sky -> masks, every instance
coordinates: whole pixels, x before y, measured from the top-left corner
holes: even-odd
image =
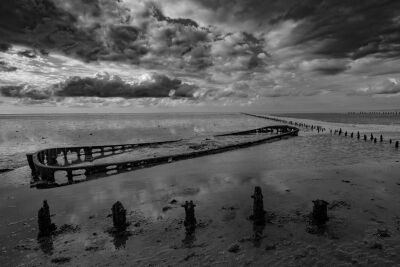
[[[152,0],[0,0],[0,113],[109,112],[222,112],[251,111],[275,113],[288,112],[337,112],[399,109],[400,99],[400,1],[394,0]]]

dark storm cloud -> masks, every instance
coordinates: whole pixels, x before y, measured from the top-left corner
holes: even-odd
[[[77,18],[71,14],[60,8],[51,0],[2,0],[0,3],[0,41],[8,43],[26,45],[40,49],[55,49],[69,54],[78,55],[86,59],[93,59],[96,54],[101,54],[105,49],[99,41],[94,36],[94,32],[84,31],[76,27]]]
[[[17,68],[12,66],[11,66],[5,62],[1,61],[0,62],[0,72],[12,72],[17,70]]]
[[[222,21],[227,20],[231,23],[252,23],[254,30],[260,30],[267,25],[275,25],[287,20],[299,21],[286,45],[302,45],[307,44],[312,45],[318,41],[318,44],[313,51],[314,54],[325,55],[331,57],[346,57],[359,58],[371,54],[379,53],[383,56],[389,56],[400,55],[400,19],[399,15],[400,7],[400,1],[392,0],[357,0],[347,1],[325,0],[307,0],[303,1],[293,0],[238,0],[234,1],[228,0],[201,0],[197,2],[208,8],[215,11],[216,19]]]
[[[73,77],[57,86],[55,90],[55,95],[65,97],[113,97],[134,98],[153,97],[151,98],[174,97],[193,97],[193,93],[199,88],[195,86],[183,83],[178,79],[172,79],[163,75],[153,75],[151,79],[137,84],[129,84],[117,77],[105,78],[89,78]]]
[[[29,98],[35,100],[44,100],[49,99],[51,95],[51,91],[47,90],[39,90],[31,88],[25,85],[18,85],[16,86],[4,86],[0,87],[1,96],[2,95],[6,97],[23,98]]]
[[[179,18],[175,19],[165,16],[157,6],[153,6],[151,9],[153,16],[159,21],[164,21],[172,23],[175,23],[187,26],[199,27],[198,23],[190,19],[183,18]]]
[[[104,60],[130,61],[137,65],[140,61],[141,57],[149,53],[171,55],[178,57],[183,54],[192,55],[190,60],[201,67],[210,65],[203,59],[199,59],[195,56],[202,56],[198,48],[205,45],[201,42],[207,42],[207,30],[199,28],[195,21],[183,18],[173,19],[163,15],[160,9],[151,3],[140,8],[144,10],[129,10],[122,1],[90,0],[63,1],[58,0],[1,0],[0,5],[0,42],[5,43],[0,48],[3,52],[8,49],[7,43],[27,45],[39,49],[46,49],[64,52],[68,55],[76,56],[87,61]]]
[[[335,75],[343,72],[349,69],[350,68],[348,65],[348,60],[340,59],[312,59],[314,60],[304,61],[299,65],[300,69],[307,71],[311,71],[316,72],[323,75]]]
[[[59,0],[5,0],[0,2],[0,42],[27,45],[35,49],[31,51],[41,50],[60,51],[68,55],[72,55],[87,61],[103,60],[120,61],[128,61],[134,64],[143,64],[148,67],[164,66],[164,62],[169,61],[169,66],[190,71],[204,70],[214,65],[212,51],[214,44],[227,36],[210,28],[200,27],[196,21],[184,18],[171,18],[163,14],[160,7],[151,2],[129,9],[124,1],[90,0],[63,1]],[[242,33],[242,40],[237,40],[236,46],[249,47],[238,51],[235,46],[225,47],[225,55],[233,56],[244,55],[249,57],[246,68],[251,69],[262,66],[264,61],[258,55],[263,52],[263,42],[250,33]]]
[[[0,43],[0,52],[4,52],[8,51],[11,47],[11,45],[6,43]]]
[[[196,85],[185,83],[178,79],[172,79],[167,76],[158,74],[154,74],[146,80],[136,83],[127,83],[117,76],[89,77],[72,77],[61,83],[52,86],[43,90],[31,87],[27,85],[7,86],[0,87],[1,95],[6,97],[23,98],[27,98],[35,100],[42,100],[49,99],[53,97],[97,97],[104,98],[119,97],[128,99],[133,98],[142,98],[146,97],[155,98],[193,98],[194,93],[199,89]]]

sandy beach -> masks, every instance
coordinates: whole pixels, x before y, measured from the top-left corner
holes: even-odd
[[[304,133],[298,137],[216,155],[176,162],[60,188],[40,190],[29,188],[29,171],[26,166],[0,175],[3,182],[0,192],[2,199],[0,206],[1,214],[8,214],[0,219],[1,261],[4,266],[227,266],[395,266],[400,259],[398,255],[400,233],[399,194],[400,188],[398,151],[384,144],[373,145],[352,139],[322,134]],[[49,203],[53,221],[61,230],[49,240],[37,242],[37,211],[45,198]],[[313,232],[309,216],[312,209],[312,200],[321,199],[329,201],[328,212],[329,220],[323,232]],[[254,226],[249,217],[252,213],[252,196],[255,185],[262,188],[267,219],[265,227]],[[127,217],[130,224],[125,234],[117,236],[112,233],[111,206],[116,201],[121,201],[127,210]],[[183,225],[184,209],[180,206],[187,200],[193,200],[196,205],[195,212],[198,225],[193,235],[187,236]]]

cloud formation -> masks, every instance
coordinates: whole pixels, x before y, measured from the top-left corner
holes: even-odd
[[[360,88],[350,93],[350,95],[388,95],[386,96],[400,94],[400,79],[390,78],[382,81],[376,82],[375,84],[367,86],[367,87]]]
[[[28,85],[8,86],[4,86],[0,88],[1,94],[6,97],[23,98],[28,98],[34,100],[43,100],[58,97],[85,97],[108,98],[114,98],[118,97],[127,99],[136,98],[193,98],[194,94],[199,88],[195,85],[184,83],[178,79],[172,79],[164,75],[155,74],[145,75],[138,83],[128,83],[124,81],[118,76],[113,76],[106,74],[99,74],[94,77],[72,77],[63,82],[44,89],[34,88]]]
[[[171,79],[165,75],[151,74],[153,75],[148,75],[138,83],[125,83],[120,77],[107,75],[98,76],[94,78],[88,77],[83,78],[79,77],[73,77],[62,83],[54,87],[54,95],[64,97],[99,97],[103,98],[110,97],[135,98],[151,97],[151,98],[174,97],[193,97],[193,93],[198,89],[195,85],[190,85],[177,79]]]
[[[326,99],[333,95],[345,98],[361,96],[397,95],[398,86],[392,79],[400,74],[397,66],[400,62],[400,2],[392,0],[339,1],[331,0],[234,0],[120,0],[116,1],[104,0],[1,0],[0,5],[0,71],[3,75],[0,79],[0,85],[17,87],[1,89],[4,96],[41,101],[52,101],[58,98],[87,98],[97,102],[101,99],[121,98],[125,99],[158,98],[180,101],[185,98],[199,101],[220,101],[226,103],[231,100],[249,103],[289,98],[302,97],[312,100],[325,98],[324,103],[330,103]],[[92,77],[98,71],[105,71],[116,75]],[[62,56],[76,61],[70,64],[58,59]],[[18,50],[14,49],[19,45],[26,46]],[[146,81],[140,77],[149,77]]]

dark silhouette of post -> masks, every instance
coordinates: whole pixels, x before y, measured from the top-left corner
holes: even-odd
[[[339,132],[339,137],[342,133],[342,129],[340,127]]]
[[[399,148],[399,141],[396,141],[395,144],[395,148]]]
[[[373,141],[374,137],[372,133],[370,135],[370,140]]]
[[[381,133],[380,138],[380,142],[383,142],[383,137]]]
[[[254,190],[254,194],[251,196],[253,199],[253,213],[251,217],[249,217],[253,220],[254,224],[261,225],[265,224],[265,215],[266,213],[264,209],[263,202],[263,197],[261,187],[257,186],[256,186]]]
[[[119,201],[117,201],[117,202],[113,204],[112,209],[113,227],[114,225],[115,230],[120,231],[125,231],[128,225],[126,218],[126,211],[121,202]]]
[[[353,132],[352,131],[350,137],[353,138],[354,136]]]
[[[319,226],[321,226],[325,224],[329,219],[327,213],[327,206],[329,203],[323,200],[314,200],[313,203],[314,204],[313,208],[312,217],[313,223]]]
[[[38,178],[38,176],[35,166],[33,159],[33,154],[31,153],[27,154],[26,155],[29,166],[31,170],[31,175],[34,180],[37,180]]]
[[[364,141],[367,141],[367,136],[368,135],[364,134]]]
[[[377,143],[377,138],[375,136],[374,141],[374,143]]]
[[[357,139],[360,139],[360,134],[358,130],[357,135]]]
[[[41,237],[47,237],[51,235],[56,229],[56,226],[53,222],[52,224],[49,206],[46,200],[43,201],[43,206],[39,209],[38,214],[38,222],[39,232],[38,236]]]
[[[185,201],[185,204],[181,206],[185,209],[185,216],[184,225],[187,233],[191,233],[195,230],[197,223],[195,216],[195,209],[193,209],[197,206],[192,202],[194,201]]]

